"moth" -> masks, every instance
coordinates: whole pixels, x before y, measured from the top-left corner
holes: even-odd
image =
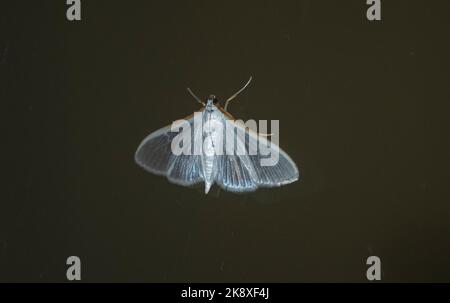
[[[191,186],[203,182],[205,186],[205,194],[207,194],[214,183],[218,184],[222,189],[232,192],[251,192],[261,187],[277,187],[297,181],[299,177],[299,172],[297,166],[287,154],[273,142],[269,142],[266,135],[258,133],[240,124],[234,124],[238,132],[245,135],[237,136],[233,145],[234,152],[222,153],[214,152],[219,145],[225,150],[230,142],[224,141],[224,137],[228,136],[233,129],[224,126],[235,120],[227,110],[229,103],[249,85],[252,80],[251,76],[249,81],[236,93],[226,100],[223,108],[215,95],[210,95],[205,102],[198,97],[188,88],[188,92],[203,106],[200,110],[202,125],[198,126],[194,121],[194,114],[184,119],[192,130],[190,139],[194,144],[201,144],[203,150],[199,153],[188,153],[174,154],[173,149],[173,142],[178,133],[173,131],[170,125],[162,128],[148,135],[140,144],[135,154],[135,162],[146,170],[154,174],[165,176],[170,182],[184,186]],[[253,153],[236,152],[240,150],[248,151],[250,147],[263,143],[270,153],[277,153],[278,161],[273,165],[263,165],[263,159],[267,157],[267,151],[265,156],[259,148]],[[192,151],[192,146],[183,147]]]

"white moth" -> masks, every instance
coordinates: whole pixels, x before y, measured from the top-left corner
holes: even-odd
[[[252,78],[250,78],[246,85],[226,101],[224,108],[221,107],[216,97],[212,95],[204,102],[188,89],[192,96],[204,106],[200,109],[202,126],[198,126],[194,121],[194,115],[184,119],[189,125],[192,130],[191,134],[194,145],[201,144],[202,148],[200,153],[189,153],[173,154],[172,142],[178,133],[172,131],[171,126],[164,127],[148,135],[139,146],[135,154],[135,161],[146,170],[154,174],[166,176],[170,182],[184,186],[192,186],[198,183],[204,182],[206,195],[209,191],[212,185],[216,183],[225,190],[233,192],[251,192],[260,187],[276,187],[294,182],[299,179],[299,172],[296,165],[287,154],[274,143],[267,140],[264,135],[259,134],[239,124],[234,124],[238,132],[245,134],[237,137],[233,148],[235,152],[219,153],[215,152],[218,145],[222,146],[221,151],[227,150],[225,138],[235,130],[226,126],[228,121],[235,120],[226,110],[229,102],[247,87]],[[268,153],[263,154],[260,149],[253,153],[247,153],[238,152],[243,150],[248,151],[251,146],[258,146],[258,142],[268,147],[270,153],[277,153],[278,161],[273,165],[265,166],[261,164]],[[192,147],[186,146],[190,152]]]

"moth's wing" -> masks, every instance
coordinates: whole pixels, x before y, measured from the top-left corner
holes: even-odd
[[[257,183],[254,180],[253,172],[253,168],[249,160],[248,156],[228,155],[225,153],[222,155],[216,156],[218,170],[215,181],[221,187],[226,190],[234,192],[248,192],[255,191],[258,187]]]
[[[140,144],[135,154],[135,161],[145,169],[152,173],[160,175],[165,175],[169,169],[172,159],[171,143],[176,134],[171,132],[170,126],[166,126],[148,135]]]
[[[225,153],[221,156],[217,156],[218,170],[216,181],[221,187],[227,190],[237,192],[244,192],[253,191],[260,187],[275,187],[294,182],[299,179],[299,172],[296,165],[289,156],[274,143],[269,143],[265,137],[258,135],[252,131],[245,128],[236,123],[236,129],[244,135],[239,136],[235,131],[236,140],[234,146],[234,154],[232,155]],[[278,153],[278,160],[273,166],[264,166],[261,161],[269,156],[262,154],[260,148],[254,148],[258,146],[259,142],[264,143],[270,154]],[[250,154],[251,147],[257,154]],[[227,128],[226,132],[234,131],[234,129]],[[245,155],[241,152],[245,150]]]
[[[249,153],[248,157],[254,172],[254,180],[258,187],[276,187],[294,182],[299,179],[299,171],[293,160],[276,144],[267,140],[267,137],[259,135],[253,131],[245,128],[241,125],[237,124],[237,128],[245,132],[245,142],[242,142],[244,138],[239,136],[237,138],[238,144],[245,144],[246,149],[247,151],[257,144],[262,144],[269,152],[268,156],[261,153],[260,145],[258,146],[256,154]],[[273,165],[262,165],[265,158],[266,162],[270,156],[269,155],[278,155],[278,158]]]
[[[147,136],[142,142],[135,153],[135,161],[146,170],[154,174],[166,176],[171,182],[185,186],[190,186],[203,181],[203,168],[200,154],[195,156],[192,152],[188,155],[173,155],[171,147],[172,140],[179,134],[171,131],[171,126],[167,126],[156,131]],[[191,146],[197,132],[201,131],[200,127],[194,128],[194,118],[184,119],[188,121],[191,128]],[[191,148],[187,144],[185,148]]]

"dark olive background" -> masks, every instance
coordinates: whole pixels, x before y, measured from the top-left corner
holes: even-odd
[[[236,1],[82,1],[82,22],[68,22],[65,17],[66,3],[62,1],[3,1],[0,11],[0,97],[2,108],[3,187],[0,210],[0,281],[65,281],[66,258],[74,254],[82,259],[82,281],[209,282],[231,281],[280,282],[327,281],[366,281],[366,257],[373,255],[381,257],[383,281],[450,281],[450,221],[447,158],[441,147],[448,138],[438,124],[446,120],[449,99],[450,3],[446,1],[382,1],[382,22],[368,22],[365,1]],[[251,74],[255,78],[251,85],[228,109],[241,119],[280,119],[280,144],[301,168],[302,180],[285,187],[238,195],[214,188],[205,196],[201,187],[192,189],[173,185],[164,178],[149,174],[134,164],[133,155],[140,141],[149,133],[200,108],[184,89],[189,86],[202,96],[213,93],[223,100],[242,86]]]

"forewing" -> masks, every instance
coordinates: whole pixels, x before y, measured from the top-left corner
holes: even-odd
[[[239,124],[235,124],[237,132],[231,128],[227,127],[226,132],[235,132],[235,139],[233,155],[226,153],[222,156],[218,156],[218,162],[219,170],[217,178],[217,183],[227,190],[238,192],[254,191],[257,187],[275,187],[294,182],[299,179],[299,172],[296,165],[287,154],[274,143],[268,141],[265,137],[261,136]],[[272,166],[264,166],[262,161],[274,153],[278,153],[278,160]],[[266,154],[262,153],[259,147],[259,141],[267,147]]]
[[[172,132],[170,125],[152,133],[144,139],[138,148],[135,154],[135,161],[146,170],[152,173],[166,176],[171,182],[182,185],[189,186],[203,181],[203,172],[201,156],[192,154],[188,155],[173,155],[171,147],[172,140],[177,136],[178,132]],[[195,133],[202,130],[194,128],[193,118],[186,119],[190,124],[192,132],[191,143],[194,143]]]
[[[266,137],[257,134],[251,130],[245,130],[245,142],[243,142],[244,137],[237,137],[239,144],[245,144],[246,149],[250,154],[248,158],[253,169],[254,182],[260,187],[275,187],[294,182],[298,180],[299,176],[299,172],[297,166],[287,154],[273,142],[269,142]],[[273,165],[266,166],[262,165],[263,159],[267,159],[270,155],[276,153],[278,154],[278,161]],[[269,155],[262,155],[260,147],[261,142],[268,149]],[[255,146],[258,143],[257,153],[253,154],[249,151],[251,146]],[[243,130],[242,126],[237,125],[237,128],[241,128]]]

